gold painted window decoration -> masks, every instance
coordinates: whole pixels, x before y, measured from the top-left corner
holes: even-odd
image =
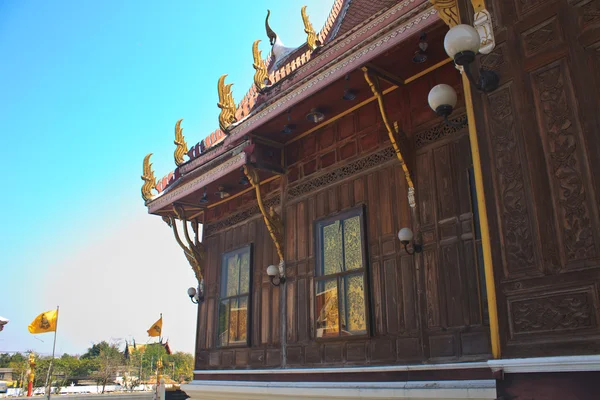
[[[220,347],[239,346],[246,346],[249,342],[249,328],[248,313],[250,301],[250,297],[251,259],[252,255],[251,246],[247,246],[224,254],[222,258],[221,271],[220,300],[219,299],[217,344]]]
[[[366,292],[366,268],[364,224],[364,215],[363,208],[359,208],[335,217],[316,222],[316,231],[318,236],[317,245],[318,249],[315,283],[316,319],[316,338],[332,338],[344,336],[368,335],[368,322]]]

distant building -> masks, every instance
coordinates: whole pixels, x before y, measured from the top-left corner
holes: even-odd
[[[0,381],[2,381],[11,382],[13,379],[13,369],[11,368],[0,368]]]
[[[166,353],[170,355],[172,354],[168,341],[164,343],[160,342],[156,343],[144,344],[138,344],[133,340],[132,344],[126,343],[124,353],[125,359],[129,359],[130,355],[136,350],[143,352],[148,348],[154,346],[161,346],[165,348]]]

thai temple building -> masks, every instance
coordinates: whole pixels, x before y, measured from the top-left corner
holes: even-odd
[[[164,219],[198,278],[188,293],[198,307],[194,381],[181,389],[194,399],[600,399],[600,4],[599,0],[335,0],[323,28],[315,31],[306,6],[297,11],[305,26],[306,42],[297,48],[286,47],[268,22],[284,17],[267,13],[266,35],[244,54],[232,55],[255,69],[254,83],[243,97],[235,99],[225,74],[217,82],[219,128],[194,147],[186,142],[180,120],[175,125],[174,171],[157,181],[148,156],[144,159],[142,196],[149,213]]]

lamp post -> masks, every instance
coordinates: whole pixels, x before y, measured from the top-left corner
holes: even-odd
[[[33,384],[35,376],[35,366],[36,366],[34,353],[30,353],[29,358],[29,368],[30,366],[29,374],[27,397],[31,397],[32,396]]]

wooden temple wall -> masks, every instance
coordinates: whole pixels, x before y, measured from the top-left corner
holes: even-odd
[[[508,1],[486,0],[494,19],[497,47],[491,54],[482,57],[483,65],[500,73],[501,83],[497,90],[484,96],[476,95],[474,100],[478,121],[479,136],[483,163],[497,291],[503,357],[517,357],[580,354],[594,354],[600,352],[599,286],[600,282],[600,222],[598,216],[600,201],[600,69],[600,2],[596,0],[535,1],[531,0]]]
[[[196,366],[200,369],[259,367],[279,367],[285,357],[286,366],[353,365],[421,362],[428,359],[442,361],[485,359],[489,357],[489,329],[484,324],[477,256],[477,242],[474,232],[469,178],[470,154],[467,130],[448,129],[438,121],[432,123],[420,96],[418,104],[407,94],[426,90],[432,82],[416,83],[385,97],[390,114],[404,125],[411,137],[402,138],[408,144],[411,140],[416,144],[409,148],[415,165],[414,174],[424,237],[423,268],[416,270],[413,256],[406,254],[397,238],[398,229],[411,225],[406,181],[401,167],[391,146],[376,103],[371,103],[288,146],[286,150],[287,174],[263,189],[267,204],[281,207],[284,220],[286,269],[285,298],[280,301],[282,287],[273,287],[266,276],[266,267],[279,261],[263,221],[249,194],[212,209],[205,233],[209,267],[206,274],[207,296],[199,311]],[[363,205],[366,214],[367,268],[370,284],[366,295],[371,324],[369,337],[321,340],[315,337],[315,242],[314,221],[352,209]],[[250,346],[218,349],[216,343],[217,299],[221,254],[249,243],[253,245]],[[456,85],[460,82],[449,65],[437,73],[453,77]],[[285,347],[281,342],[281,315],[285,315]],[[442,79],[432,73],[431,80]]]

